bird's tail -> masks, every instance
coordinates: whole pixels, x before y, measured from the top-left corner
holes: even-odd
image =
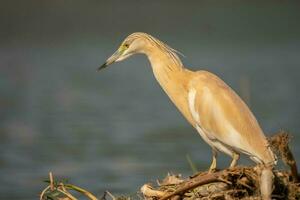
[[[265,155],[262,160],[262,163],[267,166],[273,166],[277,164],[277,157],[273,151],[272,150],[270,146],[268,145],[265,151],[266,151]]]

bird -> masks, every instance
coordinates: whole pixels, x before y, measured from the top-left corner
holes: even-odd
[[[254,115],[245,103],[232,88],[216,75],[208,71],[203,70],[193,71],[184,66],[179,56],[179,52],[153,36],[149,34],[141,32],[136,32],[127,36],[115,53],[106,60],[107,61],[96,70],[99,71],[105,68],[115,62],[121,61],[135,54],[144,54],[150,62],[155,78],[174,104],[187,120],[197,131],[203,139],[212,149],[212,160],[209,168],[209,172],[214,172],[217,168],[217,157],[220,152],[229,155],[232,159],[229,167],[232,168],[236,166],[241,154],[245,154],[257,164],[270,167],[276,165],[276,157],[272,150],[266,137]]]

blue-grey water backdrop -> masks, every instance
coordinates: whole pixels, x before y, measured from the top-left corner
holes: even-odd
[[[70,182],[88,189],[99,196],[106,190],[119,194],[134,194],[144,183],[161,178],[169,172],[180,173],[186,176],[192,173],[186,158],[188,154],[200,171],[207,169],[211,158],[211,150],[185,120],[166,96],[154,78],[150,65],[145,56],[139,55],[113,65],[97,74],[96,70],[128,34],[138,31],[149,32],[185,55],[182,59],[185,65],[194,70],[208,70],[218,75],[245,99],[253,111],[268,136],[282,128],[289,130],[292,134],[291,148],[300,164],[300,103],[300,5],[298,1],[265,0],[239,1],[234,0],[218,1],[214,0],[182,1],[78,1],[62,0],[40,1],[29,0],[27,1],[2,1],[0,9],[0,171],[0,199],[36,199],[45,185],[43,181],[51,170],[57,178],[67,178]],[[219,167],[224,169],[229,163],[229,157],[220,154]],[[240,163],[252,165],[251,161],[243,157]]]

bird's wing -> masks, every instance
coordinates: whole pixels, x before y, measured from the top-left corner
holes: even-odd
[[[256,119],[248,107],[234,91],[230,87],[214,74],[204,71],[200,71],[195,74],[189,85],[189,96],[188,96],[190,111],[197,125],[201,127],[208,135],[206,136],[211,139],[215,139],[237,150],[254,156],[260,159],[265,158],[271,158],[269,154],[268,145],[267,141]]]

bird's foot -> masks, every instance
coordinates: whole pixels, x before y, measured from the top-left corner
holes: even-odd
[[[216,151],[213,150],[213,155],[212,162],[209,168],[208,173],[212,173],[216,171],[217,164],[216,155]]]
[[[216,159],[213,159],[213,160],[210,167],[209,168],[208,173],[213,173],[217,171],[216,164]]]
[[[213,173],[217,171],[218,171],[216,167],[214,168],[209,168],[208,173]]]

